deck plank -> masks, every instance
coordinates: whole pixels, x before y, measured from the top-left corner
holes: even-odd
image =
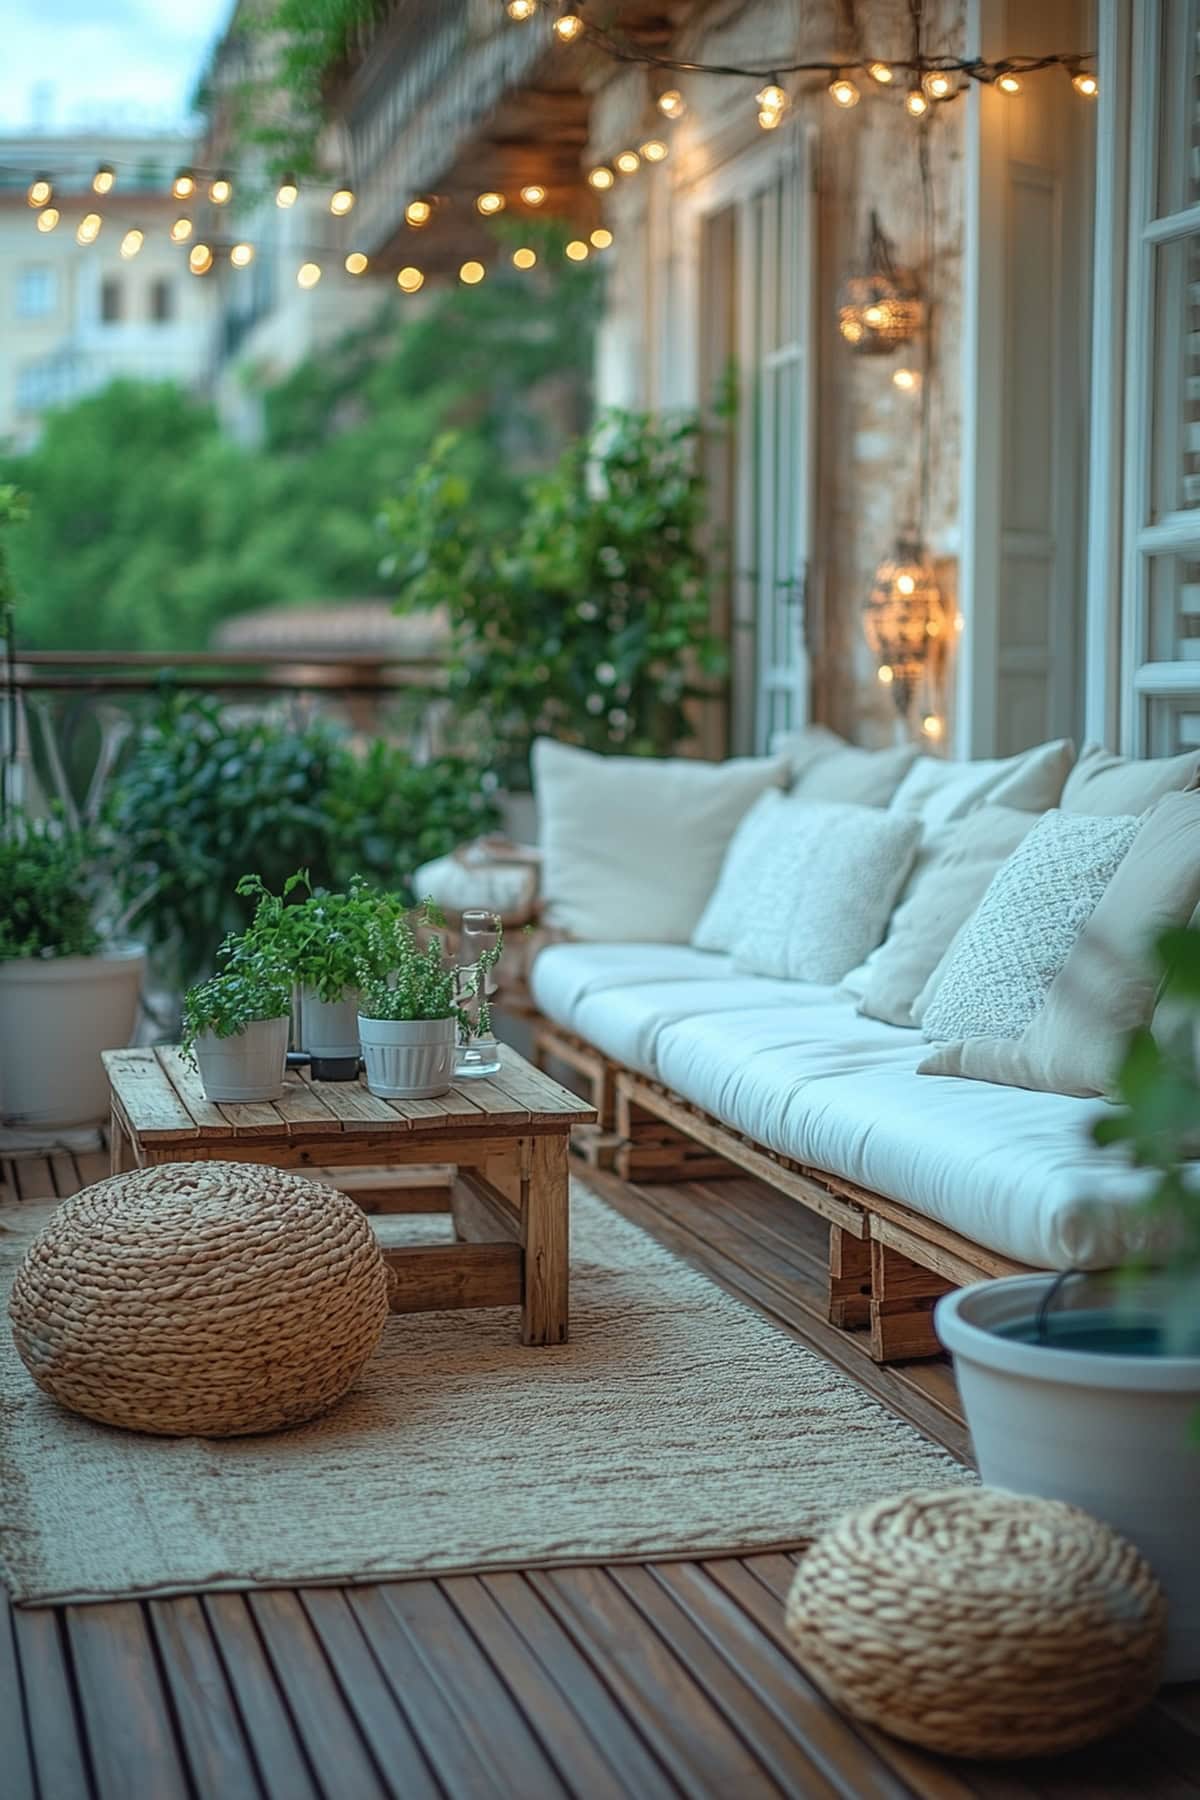
[[[137,1602],[125,1601],[65,1608],[67,1633],[98,1800],[142,1800],[151,1793],[155,1800],[191,1800],[191,1792],[173,1727],[169,1702],[159,1677],[145,1615]]]
[[[14,1608],[11,1615],[25,1698],[29,1744],[41,1794],[59,1800],[85,1800],[93,1794],[89,1762],[77,1708],[61,1611],[45,1608]],[[6,1742],[0,1768],[6,1765],[9,1749]]]
[[[295,1592],[274,1590],[251,1594],[247,1603],[266,1647],[275,1675],[323,1794],[334,1800],[381,1800],[393,1792],[363,1742],[334,1673]]]
[[[256,1773],[237,1707],[199,1598],[187,1596],[169,1601],[155,1600],[148,1603],[149,1618],[192,1780],[199,1795],[220,1795],[222,1800],[261,1800],[264,1792]]]
[[[22,1671],[19,1661],[11,1608],[6,1595],[0,1591],[0,1767],[3,1771],[3,1790],[7,1800],[38,1800],[23,1690]]]
[[[242,1594],[218,1593],[206,1595],[200,1603],[237,1701],[240,1715],[264,1789],[271,1800],[321,1800],[312,1771],[246,1601]]]

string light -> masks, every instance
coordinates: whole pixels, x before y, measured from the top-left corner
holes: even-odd
[[[415,229],[420,229],[429,223],[432,216],[433,208],[431,202],[422,198],[417,198],[409,202],[405,209],[405,218],[408,225]]]
[[[112,190],[116,180],[116,172],[110,164],[100,164],[92,179],[92,189],[98,195],[106,195]]]
[[[756,93],[755,98],[759,108],[758,122],[763,130],[772,130],[777,128],[788,105],[788,96],[776,80],[772,80]]]
[[[615,178],[612,170],[604,165],[598,165],[590,170],[587,176],[588,183],[596,190],[601,191],[611,189],[614,184]]]
[[[523,203],[533,208],[542,207],[547,197],[547,190],[543,185],[534,183],[526,185],[520,189],[520,197]]]
[[[569,242],[565,248],[565,254],[571,261],[580,262],[586,260],[589,254],[589,246],[585,241],[576,239]]]
[[[1097,77],[1089,71],[1078,70],[1072,78],[1072,85],[1076,92],[1086,98],[1097,98],[1099,91],[1099,85]]]
[[[590,232],[590,243],[596,250],[603,250],[609,248],[613,241],[613,234],[607,227],[597,227]]]
[[[922,730],[923,734],[933,740],[940,740],[944,733],[944,720],[937,714],[926,714],[922,721]]]
[[[47,176],[38,176],[30,185],[27,191],[27,204],[33,208],[41,208],[48,204],[53,195],[53,184]]]
[[[483,281],[486,272],[483,264],[476,260],[469,260],[462,264],[459,271],[459,278],[465,285],[476,285]]]
[[[927,112],[929,103],[924,91],[919,87],[908,90],[905,99],[905,108],[911,116],[919,119]]]
[[[868,73],[875,82],[882,86],[889,86],[894,80],[894,72],[890,65],[881,61],[873,61],[868,68]]]
[[[329,212],[337,217],[343,217],[349,214],[355,204],[356,197],[349,184],[344,183],[332,193],[329,202]]]
[[[533,268],[537,261],[536,251],[527,247],[521,247],[513,252],[512,261],[516,268],[523,271]]]
[[[996,86],[1006,94],[1015,95],[1021,91],[1021,83],[1017,76],[1010,71],[1006,71],[997,76]]]
[[[554,21],[553,30],[558,39],[564,43],[569,43],[575,40],[584,30],[584,22],[578,14],[571,12],[565,12]]]
[[[58,209],[52,206],[47,206],[38,213],[36,222],[39,232],[48,233],[54,230],[60,221],[60,213]]]
[[[660,139],[651,138],[640,146],[640,154],[644,162],[655,164],[662,162],[668,157],[669,152],[667,144]]]
[[[123,259],[129,260],[136,256],[143,247],[144,235],[139,228],[130,228],[124,235],[120,244],[120,254]]]
[[[208,196],[212,204],[219,206],[225,205],[231,200],[233,192],[232,182],[227,175],[221,174],[214,178],[209,187]]]
[[[212,268],[214,259],[212,249],[204,243],[196,243],[189,252],[189,268],[194,275],[201,276],[205,274]]]
[[[347,273],[353,276],[360,276],[368,270],[369,258],[362,251],[356,251],[348,254],[345,259],[344,266]]]
[[[76,241],[82,245],[89,245],[94,243],[99,236],[102,226],[102,220],[101,215],[94,213],[88,213],[80,220],[76,233]]]
[[[396,277],[397,284],[404,293],[409,294],[415,293],[423,286],[425,278],[421,270],[413,266],[407,266],[400,269]]]
[[[174,221],[170,228],[170,236],[172,241],[177,244],[184,244],[191,236],[194,228],[192,219],[182,215]]]
[[[857,105],[860,99],[860,92],[854,82],[843,76],[839,76],[829,87],[829,94],[837,105],[845,109],[850,109]]]
[[[275,200],[276,206],[281,209],[289,209],[295,205],[299,192],[298,184],[295,175],[289,172],[283,175],[276,193]]]
[[[683,117],[687,109],[686,104],[680,91],[672,88],[666,90],[659,95],[656,103],[659,111],[670,120],[676,121]]]
[[[494,191],[485,191],[477,196],[475,203],[477,211],[483,216],[493,216],[504,210],[506,204],[505,197],[501,193]]]
[[[322,273],[320,266],[314,262],[306,262],[298,269],[296,279],[299,286],[306,290],[312,289],[320,281]]]
[[[920,383],[920,377],[918,372],[908,367],[901,367],[894,371],[891,378],[894,386],[904,392],[911,392],[916,390]]]
[[[181,169],[174,178],[171,191],[174,199],[183,200],[191,198],[196,190],[196,183],[194,175],[190,169]]]
[[[955,85],[951,76],[944,70],[934,70],[926,74],[923,84],[925,91],[929,98],[940,101],[952,97],[955,91]]]
[[[622,174],[627,176],[636,173],[640,167],[641,159],[637,152],[631,149],[627,149],[620,152],[615,159],[615,167]]]
[[[254,246],[248,242],[242,241],[233,245],[229,253],[230,264],[235,268],[242,269],[248,267],[253,261],[255,253]]]
[[[877,678],[880,683],[884,685],[891,685],[894,680],[894,672],[890,665],[885,664],[880,666],[877,672]]]
[[[519,23],[526,22],[534,16],[537,10],[537,0],[507,0],[506,9],[510,18]]]

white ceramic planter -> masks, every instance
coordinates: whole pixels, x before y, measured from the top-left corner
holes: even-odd
[[[1200,1356],[1158,1357],[1109,1354],[1024,1343],[996,1335],[996,1329],[1031,1317],[1054,1278],[1038,1275],[982,1282],[944,1296],[934,1313],[937,1333],[952,1355],[981,1475],[989,1486],[1072,1502],[1107,1522],[1141,1550],[1157,1574],[1168,1597],[1168,1645],[1165,1681],[1200,1679],[1200,1445],[1193,1430],[1200,1405]]]
[[[0,963],[0,1119],[9,1126],[33,1130],[97,1125],[109,1116],[109,1091],[100,1051],[125,1047],[133,1037],[145,964],[145,947],[138,943],[114,942],[96,956],[28,959]]]
[[[396,1021],[372,1019],[359,1015],[358,1026],[369,1090],[381,1098],[431,1098],[448,1091],[452,1083],[457,1047],[458,1021],[453,1018],[425,1021]]]
[[[301,989],[300,1045],[310,1056],[322,1060],[359,1059],[360,1045],[358,1027],[358,991],[351,991],[335,1002],[323,1002],[315,989],[305,985]]]
[[[208,1031],[197,1036],[194,1052],[205,1094],[211,1102],[262,1102],[277,1099],[282,1095],[290,1020],[283,1018],[251,1022],[242,1032],[221,1038]]]

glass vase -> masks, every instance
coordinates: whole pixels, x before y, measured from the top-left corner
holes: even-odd
[[[497,1074],[501,1069],[500,1049],[491,1029],[489,994],[497,987],[492,972],[480,968],[479,959],[483,952],[494,947],[497,941],[496,917],[492,912],[470,908],[462,913],[461,953],[464,959],[459,968],[459,1003],[470,1022],[470,1030],[460,1027],[459,1049],[455,1066],[455,1078],[481,1078]]]

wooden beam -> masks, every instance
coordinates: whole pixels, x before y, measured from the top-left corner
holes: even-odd
[[[392,1311],[404,1313],[521,1304],[522,1294],[522,1253],[519,1245],[499,1243],[458,1243],[451,1245],[427,1245],[384,1249],[383,1256],[389,1275],[389,1305]]]
[[[933,1329],[933,1308],[938,1298],[959,1284],[936,1275],[874,1236],[871,1241],[870,1355],[879,1363],[941,1355],[941,1346]]]
[[[833,1325],[846,1330],[864,1329],[870,1325],[871,1273],[871,1251],[869,1241],[851,1236],[839,1225],[831,1225],[829,1231],[828,1318]]]
[[[462,1240],[480,1242],[504,1241],[519,1243],[521,1239],[520,1215],[496,1187],[477,1171],[464,1170],[455,1181],[452,1193],[452,1209],[457,1233]]]

